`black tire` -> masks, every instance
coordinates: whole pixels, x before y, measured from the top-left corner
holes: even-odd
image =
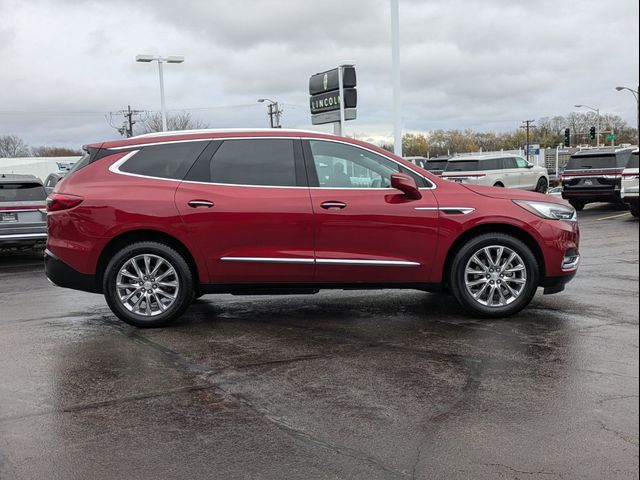
[[[543,177],[542,177],[538,180],[535,191],[539,193],[546,194],[548,190],[549,185],[547,179]]]
[[[639,216],[639,204],[637,203],[630,203],[629,206],[630,213],[631,213],[633,217],[638,218]]]
[[[574,200],[570,200],[569,203],[574,207],[576,211],[581,211],[583,210],[585,206],[585,202]]]
[[[500,183],[502,182],[498,182],[493,185],[493,187],[495,187],[504,188],[504,184]]]
[[[123,248],[114,255],[107,265],[103,279],[103,290],[106,301],[113,313],[119,318],[125,322],[138,327],[148,328],[165,326],[171,323],[181,316],[191,303],[194,297],[194,281],[192,272],[182,255],[172,248],[162,243],[147,241],[132,244]],[[146,311],[152,312],[148,315],[129,310],[122,302],[116,283],[119,275],[124,266],[137,257],[139,263],[141,255],[148,255],[153,262],[163,259],[161,271],[166,272],[172,267],[174,273],[169,274],[167,282],[177,286],[163,287],[156,285],[163,280],[159,278],[147,277],[149,285],[145,287],[127,277],[120,280],[131,281],[132,288],[125,289],[119,288],[125,296],[137,290],[142,289],[143,293],[133,295],[132,300],[141,299],[146,287],[155,299],[148,297],[148,305],[143,298],[140,302],[140,308],[144,305]],[[161,313],[153,313],[153,306]],[[173,300],[166,299],[173,294]],[[144,257],[142,257],[142,266],[144,266]],[[170,303],[164,304],[163,300]],[[156,264],[152,263],[151,268]],[[152,284],[151,280],[157,283]]]
[[[519,312],[530,303],[536,292],[540,277],[539,266],[535,256],[526,244],[514,237],[500,233],[488,233],[471,239],[458,250],[454,257],[449,274],[449,285],[454,296],[467,311],[477,316],[487,318],[500,318],[510,316]],[[467,265],[473,256],[486,247],[505,247],[516,253],[523,264],[526,275],[522,289],[517,297],[509,303],[502,306],[492,306],[484,305],[477,300],[468,289],[465,282]],[[508,293],[505,287],[496,287],[500,290]]]

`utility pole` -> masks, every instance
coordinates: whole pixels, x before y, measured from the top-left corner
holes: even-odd
[[[270,124],[270,128],[281,128],[280,121],[280,117],[283,112],[279,107],[278,102],[266,98],[262,98],[257,100],[260,103],[268,102],[268,112]]]
[[[133,125],[137,122],[134,120],[134,116],[137,116],[145,112],[142,110],[132,110],[130,105],[128,105],[126,110],[122,110],[114,112],[109,112],[109,118],[108,120],[109,124],[119,132],[119,134],[129,138],[133,136]],[[114,115],[121,115],[125,118],[121,127],[117,127],[112,123],[111,118]]]
[[[530,140],[529,142],[530,134],[530,129],[535,127],[536,126],[532,125],[535,121],[536,120],[526,120],[521,122],[525,125],[521,125],[520,128],[522,128],[526,129],[526,156],[527,162],[529,162],[530,156]]]

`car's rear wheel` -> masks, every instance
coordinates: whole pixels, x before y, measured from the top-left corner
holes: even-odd
[[[536,192],[544,194],[546,194],[548,190],[548,182],[546,178],[542,177],[538,180],[536,187]]]
[[[177,319],[191,303],[194,295],[194,282],[191,270],[182,255],[172,248],[164,244],[155,242],[138,242],[123,248],[114,255],[107,266],[103,280],[103,291],[107,302],[114,314],[127,323],[140,327],[157,327],[166,325]]]
[[[484,234],[472,239],[462,246],[453,259],[449,281],[452,292],[465,309],[476,315],[483,317],[505,317],[517,313],[529,304],[535,294],[539,281],[539,267],[535,256],[526,244],[514,237],[500,233]]]
[[[639,204],[637,203],[631,203],[630,205],[629,203],[629,208],[630,212],[634,217],[638,218],[640,213]]]
[[[573,200],[569,201],[569,203],[574,207],[576,211],[581,211],[583,210],[585,206],[585,202]]]

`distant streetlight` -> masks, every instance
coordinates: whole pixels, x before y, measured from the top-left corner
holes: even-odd
[[[148,63],[154,61],[158,62],[159,78],[160,85],[161,107],[162,131],[167,131],[167,123],[164,88],[163,71],[163,63],[184,63],[184,56],[170,56],[166,57],[144,54],[136,55],[136,62]]]
[[[267,98],[261,98],[257,100],[260,103],[268,102],[268,113],[270,120],[270,128],[281,128],[280,121],[280,116],[282,112],[279,108],[278,102],[271,100]]]
[[[595,108],[587,105],[579,104],[577,104],[573,107],[580,108],[586,108],[596,112],[597,119],[596,132],[596,139],[597,145],[595,146],[599,147],[600,145],[600,112],[599,108]]]
[[[621,86],[617,86],[616,89],[618,91],[627,90],[631,92],[634,96],[636,101],[637,107],[637,118],[638,138],[638,144],[640,147],[640,106],[638,90],[634,90],[628,87]]]

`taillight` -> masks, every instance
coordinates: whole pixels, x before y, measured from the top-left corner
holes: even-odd
[[[47,211],[52,212],[66,210],[73,208],[80,204],[83,200],[83,197],[72,195],[55,193],[51,193],[47,199]]]

